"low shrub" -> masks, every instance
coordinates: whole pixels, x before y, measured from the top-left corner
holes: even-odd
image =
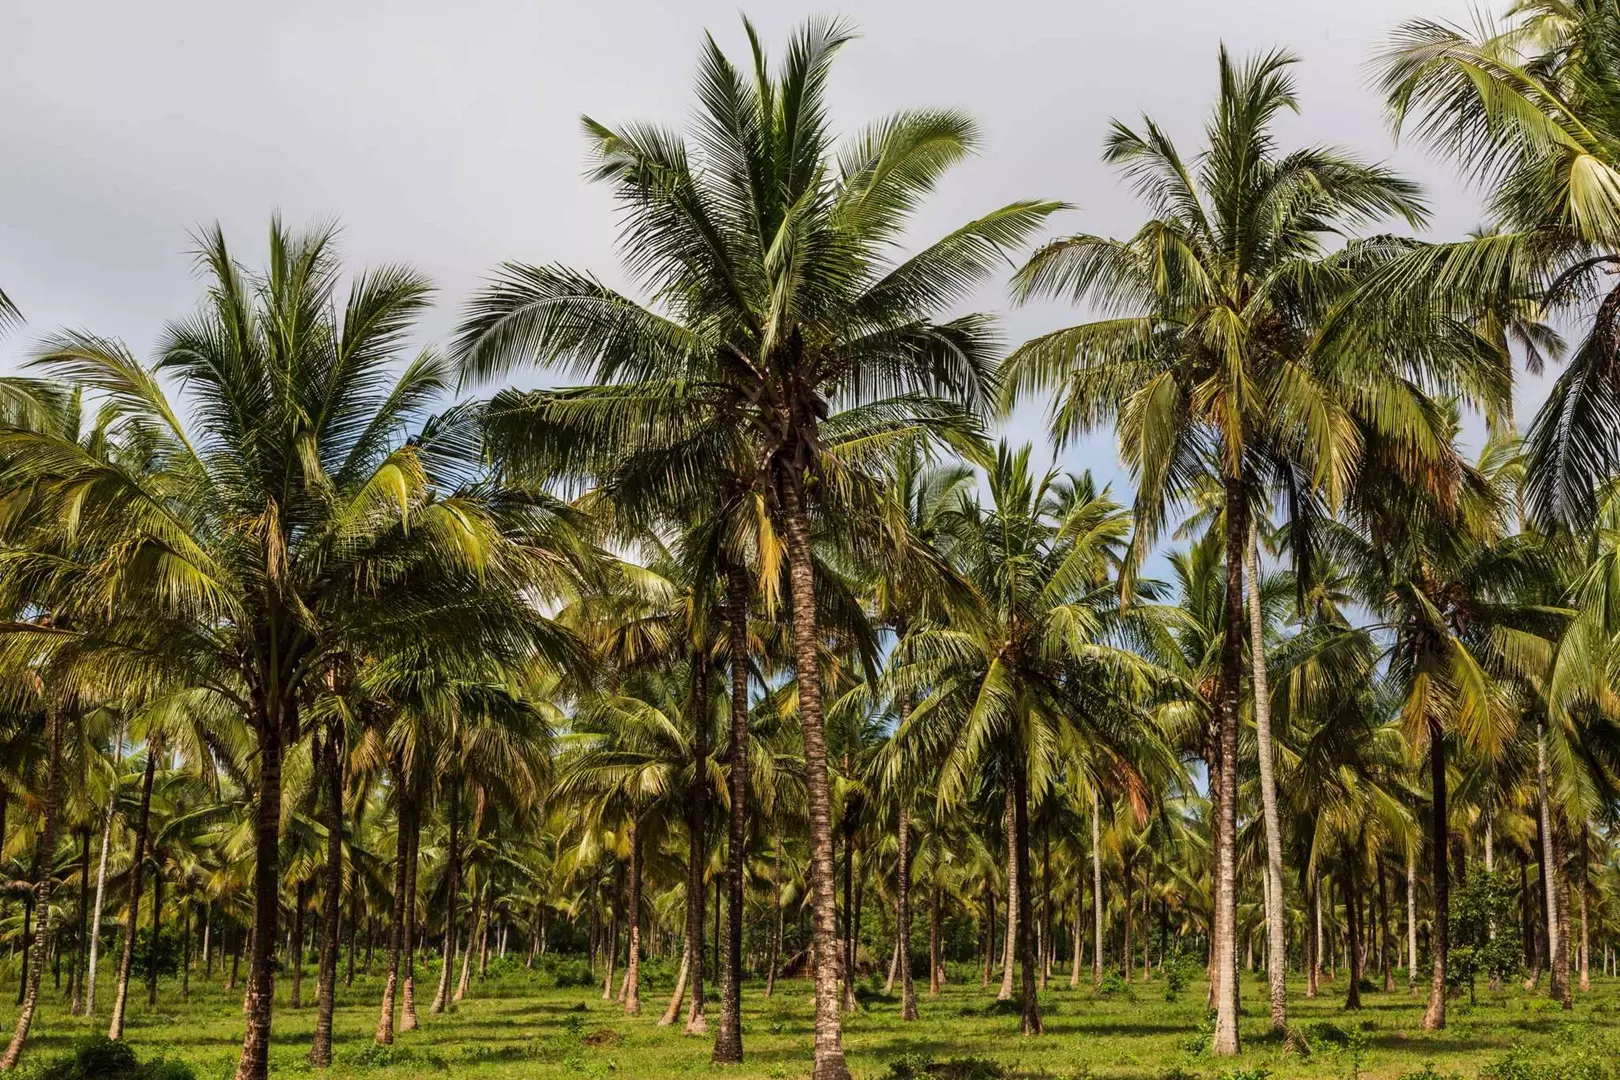
[[[80,1041],[71,1053],[51,1060],[43,1064],[36,1073],[38,1080],[196,1080],[195,1072],[188,1064],[159,1057],[142,1062],[131,1047],[123,1042],[97,1036]]]

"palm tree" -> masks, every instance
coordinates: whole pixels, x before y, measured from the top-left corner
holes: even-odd
[[[979,622],[911,632],[906,668],[894,676],[896,693],[918,695],[904,737],[918,740],[918,753],[939,764],[937,798],[943,807],[960,801],[980,775],[993,777],[1006,804],[1011,949],[1021,968],[1021,1014],[1024,1034],[1039,1034],[1043,1028],[1036,999],[1029,852],[1031,808],[1045,798],[1066,762],[1096,776],[1111,772],[1125,781],[1138,801],[1146,794],[1139,768],[1156,769],[1154,741],[1144,728],[1131,725],[1125,689],[1145,690],[1158,671],[1128,648],[1131,617],[1121,617],[1110,579],[1130,524],[1120,507],[1083,477],[1031,473],[1029,447],[1014,451],[1003,443],[988,474],[989,506],[964,495],[946,530],[950,556],[989,609]]]
[[[69,334],[50,340],[36,363],[53,376],[103,394],[148,442],[157,465],[150,476],[112,468],[62,441],[19,430],[0,434],[7,460],[3,489],[49,492],[65,514],[78,512],[81,486],[94,482],[107,493],[80,529],[98,556],[85,574],[59,584],[49,601],[71,619],[73,648],[104,680],[131,685],[182,685],[247,719],[257,741],[253,936],[246,1027],[238,1077],[259,1080],[266,1074],[279,908],[282,760],[303,731],[302,702],[332,655],[398,636],[431,643],[439,655],[512,655],[556,642],[531,630],[536,620],[520,591],[558,573],[505,536],[544,514],[530,504],[506,504],[458,490],[470,449],[466,424],[424,425],[425,406],[445,390],[445,363],[430,353],[409,364],[397,380],[386,376],[404,337],[428,300],[428,283],[407,269],[391,268],[358,276],[341,304],[331,229],[293,236],[276,222],[271,229],[268,271],[255,277],[240,270],[217,228],[203,237],[198,262],[211,281],[207,301],[196,317],[170,327],[153,368],[144,367],[113,341]],[[171,403],[159,376],[177,379],[191,408],[189,424]],[[108,617],[105,595],[125,601]]]
[[[1059,443],[1100,424],[1116,421],[1121,454],[1137,483],[1134,551],[1138,558],[1156,539],[1170,504],[1190,498],[1211,469],[1217,474],[1224,506],[1226,595],[1211,771],[1216,802],[1216,1052],[1238,1051],[1236,987],[1236,756],[1243,663],[1244,565],[1252,510],[1266,477],[1282,474],[1301,494],[1319,491],[1333,504],[1345,494],[1359,458],[1358,426],[1399,432],[1412,412],[1415,386],[1396,375],[1456,365],[1446,335],[1406,341],[1400,324],[1365,311],[1350,319],[1349,297],[1382,255],[1384,244],[1354,241],[1333,252],[1337,238],[1365,223],[1389,216],[1420,225],[1425,213],[1416,187],[1387,170],[1327,148],[1280,152],[1271,129],[1278,114],[1298,109],[1290,55],[1274,51],[1237,64],[1222,50],[1219,59],[1220,90],[1202,153],[1189,160],[1151,119],[1140,130],[1115,122],[1104,156],[1123,170],[1155,215],[1129,240],[1083,234],[1054,242],[1039,250],[1014,280],[1016,296],[1065,295],[1099,304],[1111,317],[1044,335],[1020,347],[1008,361],[1005,400],[1026,389],[1056,389],[1051,428]],[[1273,985],[1273,1017],[1286,1015],[1282,986]]]
[[[1528,304],[1538,321],[1571,314],[1585,325],[1584,336],[1529,429],[1528,507],[1543,523],[1589,524],[1598,507],[1598,490],[1615,472],[1620,453],[1612,381],[1620,290],[1607,280],[1620,262],[1620,96],[1613,56],[1620,43],[1620,10],[1602,0],[1529,0],[1514,5],[1504,24],[1481,18],[1472,31],[1430,19],[1411,19],[1395,31],[1377,63],[1396,130],[1407,126],[1483,185],[1492,229],[1457,243],[1419,246],[1390,270],[1385,287],[1438,314],[1510,325]],[[1526,353],[1530,368],[1539,366],[1539,349]]]
[[[1050,203],[1016,203],[969,223],[912,257],[895,262],[889,254],[919,202],[944,171],[974,149],[978,135],[968,118],[949,111],[914,111],[877,124],[833,159],[825,96],[831,62],[851,33],[837,21],[812,21],[796,34],[780,70],[774,74],[751,26],[752,65],[746,76],[709,39],[700,65],[700,112],[690,149],[677,134],[639,124],[616,129],[585,120],[597,157],[596,178],[611,184],[626,213],[622,237],[626,264],[654,298],[649,308],[579,272],[510,264],[500,279],[476,298],[456,344],[465,374],[481,379],[532,361],[590,372],[603,389],[570,401],[603,442],[637,441],[648,431],[699,461],[713,440],[742,441],[786,548],[805,751],[816,965],[815,1077],[843,1078],[835,955],[836,921],[811,522],[822,505],[859,479],[852,462],[823,453],[820,430],[831,400],[878,401],[884,414],[937,429],[947,422],[952,402],[983,409],[990,393],[992,343],[981,315],[941,321],[936,314],[961,298],[1056,208]]]

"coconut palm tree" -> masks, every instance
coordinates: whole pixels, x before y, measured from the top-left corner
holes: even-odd
[[[1031,808],[1045,798],[1063,767],[1120,777],[1138,802],[1147,796],[1141,768],[1153,774],[1167,759],[1146,727],[1132,724],[1125,689],[1145,692],[1160,671],[1127,647],[1136,615],[1121,616],[1111,578],[1130,525],[1122,509],[1086,477],[1068,478],[1054,470],[1038,476],[1031,471],[1029,447],[1014,450],[1003,444],[986,478],[990,503],[964,495],[945,530],[950,556],[984,601],[988,613],[980,623],[913,631],[904,668],[894,676],[895,693],[915,694],[918,702],[901,737],[917,740],[919,754],[939,764],[937,797],[943,807],[961,801],[980,775],[993,777],[1006,803],[1011,948],[1021,967],[1021,1009],[1024,1034],[1041,1033],[1034,965],[1029,852]]]
[[[425,407],[446,390],[446,365],[432,353],[420,356],[395,379],[388,372],[430,292],[422,277],[399,267],[358,275],[342,301],[331,229],[295,236],[276,222],[271,229],[268,269],[254,276],[239,268],[218,228],[200,238],[199,264],[209,280],[208,298],[197,316],[171,326],[150,369],[111,340],[76,333],[48,340],[36,362],[48,374],[104,396],[148,443],[156,464],[149,475],[115,468],[64,443],[24,431],[0,433],[0,453],[18,463],[4,474],[4,490],[48,491],[62,514],[78,514],[81,488],[92,481],[106,492],[78,530],[97,551],[88,572],[61,584],[48,599],[71,620],[73,649],[106,680],[132,686],[182,685],[245,718],[256,737],[254,927],[240,1080],[260,1080],[266,1073],[279,908],[282,761],[303,731],[302,705],[332,656],[399,635],[430,643],[442,655],[512,655],[558,644],[541,632],[520,591],[554,581],[564,565],[534,558],[535,547],[508,539],[545,515],[533,502],[502,503],[481,492],[460,492],[474,446],[465,424],[424,425]],[[190,416],[172,405],[162,377],[179,383]],[[509,600],[492,608],[487,602],[503,588]],[[107,613],[107,594],[126,602]]]
[[[1298,109],[1290,55],[1273,51],[1239,64],[1222,51],[1219,60],[1220,91],[1200,155],[1189,159],[1151,118],[1138,129],[1116,122],[1107,139],[1105,157],[1124,171],[1155,216],[1128,240],[1084,235],[1053,242],[1036,253],[1014,281],[1018,298],[1058,294],[1097,303],[1110,317],[1045,335],[1021,346],[1008,361],[1006,398],[1027,389],[1057,390],[1051,425],[1060,442],[1102,423],[1116,422],[1122,459],[1137,481],[1135,556],[1153,544],[1171,504],[1189,499],[1213,471],[1225,506],[1225,618],[1211,772],[1216,781],[1216,1051],[1237,1052],[1235,839],[1236,749],[1243,662],[1243,566],[1252,510],[1267,480],[1336,506],[1358,470],[1364,427],[1424,445],[1408,422],[1423,413],[1418,387],[1437,372],[1468,371],[1471,331],[1454,325],[1423,337],[1375,305],[1356,306],[1357,288],[1390,253],[1382,241],[1337,242],[1351,230],[1388,216],[1419,225],[1425,212],[1417,187],[1389,171],[1328,148],[1280,151],[1272,129],[1278,114]],[[1285,1018],[1284,987],[1273,985],[1273,1019]],[[1507,384],[1500,378],[1487,386],[1493,401]],[[1273,827],[1267,851],[1279,847]]]
[[[894,260],[893,243],[943,172],[974,149],[978,134],[966,116],[944,110],[912,111],[876,125],[834,157],[825,94],[832,60],[851,35],[844,23],[813,20],[796,34],[780,68],[773,71],[751,26],[752,61],[745,74],[710,39],[700,61],[700,111],[691,142],[655,127],[584,122],[596,154],[595,177],[611,185],[626,212],[622,237],[626,265],[653,297],[649,307],[577,271],[510,264],[498,281],[475,299],[456,349],[467,376],[483,378],[534,362],[590,373],[605,388],[572,408],[589,410],[601,441],[658,429],[675,445],[692,444],[697,433],[731,441],[741,437],[786,548],[806,758],[817,982],[816,1078],[845,1077],[838,1010],[831,827],[811,527],[823,499],[853,483],[852,463],[823,454],[820,430],[831,400],[874,401],[890,416],[939,426],[954,403],[980,409],[989,401],[993,348],[983,316],[943,320],[939,314],[985,277],[1056,208],[1053,203],[1014,203],[967,224],[909,258]]]

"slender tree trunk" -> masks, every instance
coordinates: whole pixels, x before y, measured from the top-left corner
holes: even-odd
[[[1422,1023],[1423,1030],[1440,1030],[1446,1026],[1446,966],[1449,938],[1449,857],[1446,762],[1443,731],[1437,720],[1430,718],[1429,723],[1431,782],[1431,838],[1435,900],[1435,909],[1431,933],[1432,973],[1429,999]]]
[[[448,874],[443,952],[439,982],[435,997],[430,1006],[430,1013],[437,1014],[444,1012],[450,1003],[451,982],[454,960],[458,951],[457,928],[457,897],[460,889],[461,855],[459,844],[460,812],[460,781],[452,778],[449,801],[449,831]]]
[[[1077,875],[1075,893],[1075,903],[1072,933],[1072,966],[1070,984],[1071,989],[1079,988],[1083,961],[1083,931],[1085,910],[1084,909],[1084,880]]]
[[[115,757],[113,776],[104,817],[98,867],[94,909],[92,917],[89,945],[89,957],[86,981],[84,1015],[94,1015],[98,973],[99,945],[108,864],[121,770],[125,729],[121,719],[115,738]]]
[[[896,936],[898,965],[900,969],[902,993],[902,1021],[914,1021],[919,1018],[915,987],[912,972],[910,948],[911,919],[910,900],[909,815],[906,799],[902,793],[898,811],[897,844],[897,923]],[[902,727],[910,712],[909,701],[901,701]]]
[[[1021,972],[1021,1027],[1023,1035],[1041,1035],[1044,1030],[1037,998],[1035,960],[1033,945],[1033,918],[1030,891],[1025,883],[1029,881],[1029,856],[1028,781],[1024,765],[1021,760],[1014,764],[1014,838],[1016,855],[1013,866],[1016,870],[1019,886],[1016,891],[1018,908],[1017,947]]]
[[[1362,1007],[1360,992],[1361,971],[1360,926],[1356,858],[1354,853],[1346,852],[1344,875],[1345,888],[1347,943],[1349,973],[1347,994],[1344,1008],[1358,1010]]]
[[[332,1032],[340,937],[339,916],[344,880],[342,851],[343,843],[343,729],[340,720],[335,718],[328,723],[324,741],[327,809],[326,879],[322,907],[323,939],[319,963],[317,995],[318,1009],[314,1035],[308,1060],[312,1066],[323,1068],[330,1065],[332,1056]]]
[[[147,1003],[149,1007],[155,1007],[157,1000],[159,950],[161,922],[163,874],[162,869],[162,859],[155,854],[152,889],[151,940],[152,944],[149,956],[147,987]]]
[[[689,796],[688,819],[689,849],[687,871],[687,945],[692,957],[689,973],[691,983],[685,1032],[690,1035],[706,1033],[703,943],[705,889],[704,872],[706,861],[706,781],[710,752],[709,743],[708,678],[707,657],[700,652],[693,655],[694,679],[695,738],[693,746],[695,779]]]
[[[34,905],[38,914],[31,957],[25,974],[26,992],[5,1054],[0,1060],[0,1071],[10,1070],[18,1064],[37,1008],[51,928],[51,905],[55,883],[53,865],[62,784],[61,759],[66,719],[60,706],[52,704],[47,707],[47,728],[48,760],[39,845],[41,853],[33,886]]]
[[[716,1064],[732,1064],[744,1061],[741,1019],[742,952],[746,845],[749,722],[748,615],[753,589],[747,568],[731,561],[727,576],[728,641],[731,683],[730,704],[730,748],[727,877],[727,919],[720,1013],[711,1059]]]
[[[854,887],[854,866],[856,851],[855,839],[856,823],[853,814],[853,807],[846,803],[843,826],[844,836],[844,873],[843,946],[841,958],[843,1001],[842,1008],[846,1011],[856,1011],[859,1007],[855,991],[855,981],[857,977]],[[845,765],[846,771],[850,767],[846,754]]]
[[[1546,929],[1550,975],[1549,995],[1568,1009],[1573,1007],[1566,928],[1567,922],[1563,915],[1567,895],[1563,883],[1563,856],[1560,830],[1550,798],[1544,722],[1538,719],[1537,732],[1537,778],[1539,813],[1544,844],[1543,873],[1547,912]]]
[[[278,934],[280,869],[279,860],[279,836],[282,798],[281,779],[284,731],[297,731],[296,705],[281,701],[279,713],[260,717],[258,736],[260,752],[260,789],[255,822],[256,856],[254,875],[254,922],[246,1000],[246,1031],[235,1080],[267,1080],[269,1048],[274,997],[274,951]]]
[[[815,976],[815,1019],[813,1080],[848,1080],[849,1074],[842,1047],[836,964],[836,924],[827,750],[824,728],[819,650],[821,643],[817,620],[809,516],[803,501],[801,465],[788,464],[789,474],[778,488],[783,498],[789,562],[795,662],[805,759],[813,933],[817,960]]]
[[[1009,780],[1006,786],[1004,813],[1004,825],[1007,848],[1007,890],[1006,925],[1002,961],[1002,981],[997,1000],[1011,1000],[1013,996],[1018,935],[1021,907],[1020,896],[1023,886],[1019,873],[1017,818],[1016,805],[1017,799],[1016,784]]]
[[[396,861],[393,876],[394,884],[387,965],[384,981],[380,1014],[374,1037],[376,1043],[380,1045],[392,1044],[395,1036],[395,1006],[403,952],[403,937],[405,920],[406,890],[405,886],[410,837],[407,821],[410,810],[403,789],[403,777],[401,777],[397,813]]]
[[[1213,936],[1217,1016],[1212,1048],[1216,1055],[1234,1055],[1239,1052],[1236,908],[1236,809],[1237,743],[1243,665],[1242,638],[1244,627],[1243,553],[1248,543],[1247,487],[1240,474],[1225,479],[1225,580],[1224,627],[1220,658],[1220,681],[1215,746],[1218,768],[1212,769],[1215,822]]]
[[[626,1015],[636,1015],[640,1013],[639,983],[641,941],[640,920],[642,863],[641,850],[641,834],[636,822],[632,820],[630,824],[630,860],[627,898],[628,954],[624,992],[624,1010]]]
[[[1104,904],[1100,841],[1100,798],[1094,786],[1091,793],[1091,854],[1093,885],[1093,915],[1094,919],[1093,976],[1094,988],[1101,986],[1104,961]]]
[[[1588,844],[1584,822],[1582,828],[1580,859],[1579,863],[1580,875],[1577,888],[1580,928],[1579,963],[1579,989],[1583,992],[1590,992],[1591,986],[1589,965],[1590,947],[1590,937],[1588,917]]]
[[[128,917],[115,985],[115,995],[108,1033],[110,1039],[121,1039],[123,1034],[129,982],[132,969],[134,944],[138,921],[142,880],[148,835],[151,791],[160,749],[155,740],[149,740],[136,825],[127,903]],[[244,1077],[239,1080],[256,1080],[251,1077]]]
[[[1391,939],[1386,882],[1383,860],[1379,859],[1377,865],[1377,895],[1380,938],[1380,957],[1383,979],[1383,989],[1385,993],[1393,992],[1395,988],[1393,976],[1391,952]]]
[[[486,925],[489,899],[489,884],[486,880],[481,898],[475,896],[473,900],[474,905],[470,913],[473,923],[468,939],[466,947],[463,951],[459,976],[453,1000],[458,1001],[464,1000],[470,988],[470,971],[473,954]],[[603,996],[610,996],[612,982],[613,956],[610,952],[607,986]],[[616,953],[616,934],[613,948]]]
[[[1320,977],[1321,957],[1321,908],[1320,887],[1312,870],[1307,884],[1308,900],[1310,907],[1310,922],[1305,931],[1306,998],[1311,1000],[1317,997]]]
[[[408,815],[409,839],[404,889],[405,899],[402,930],[403,972],[401,980],[401,1002],[400,1031],[414,1031],[419,1024],[414,998],[415,950],[417,942],[417,888],[419,869],[419,851],[421,831],[421,812],[419,807],[413,807]],[[370,968],[369,943],[366,969]]]
[[[764,996],[768,998],[772,996],[781,954],[783,934],[782,877],[783,850],[781,837],[780,818],[774,820],[774,861],[772,877],[773,897],[773,927],[771,939],[769,964],[766,977]]]
[[[82,1005],[85,994],[84,967],[83,962],[86,956],[90,894],[90,831],[88,827],[80,829],[81,847],[78,932],[73,963],[73,971],[70,978],[71,996],[70,1015],[80,1015],[83,1011]],[[1583,922],[1584,926],[1584,904],[1583,900]]]
[[[1258,564],[1257,529],[1251,526],[1246,550],[1252,685],[1267,858],[1266,869],[1266,908],[1268,977],[1273,1030],[1284,1030],[1287,1022],[1285,899],[1283,885],[1282,834],[1278,809],[1272,743],[1269,690]]]
[[[692,953],[691,943],[689,938],[684,945],[675,985],[668,1007],[658,1022],[659,1027],[671,1026],[677,1017],[685,996]]]
[[[1417,986],[1418,945],[1417,910],[1417,854],[1415,842],[1408,845],[1406,871],[1406,914],[1408,965],[1408,991],[1412,994],[1416,994]]]
[[[942,894],[937,863],[932,881],[930,914],[929,973],[930,973],[929,994],[930,998],[938,998],[943,984],[945,971],[941,953],[941,938],[940,931],[942,911]]]
[[[298,883],[295,888],[295,904],[290,954],[291,966],[291,989],[289,1006],[294,1009],[302,1008],[302,989],[308,883],[307,879]]]

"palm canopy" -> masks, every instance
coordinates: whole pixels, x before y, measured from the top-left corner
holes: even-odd
[[[650,298],[645,305],[578,270],[511,264],[474,301],[455,344],[464,379],[486,379],[533,361],[588,378],[597,386],[544,401],[544,420],[566,423],[567,443],[582,455],[594,447],[658,445],[666,462],[664,486],[686,489],[712,475],[715,462],[741,478],[767,477],[779,454],[808,466],[822,449],[817,429],[833,407],[868,406],[854,421],[870,443],[894,428],[942,425],[950,401],[983,412],[994,397],[996,340],[984,315],[942,318],[1042,224],[1057,203],[1017,201],[967,223],[909,257],[895,255],[917,207],[948,169],[976,150],[979,133],[970,119],[954,111],[916,110],[881,121],[835,151],[824,97],[830,63],[852,34],[842,22],[817,20],[802,27],[774,73],[750,25],[751,71],[738,70],[710,37],[705,43],[698,74],[699,110],[689,137],[640,123],[614,128],[586,118],[596,180],[610,184],[623,211],[620,246],[624,264]]]
[[[1391,216],[1419,226],[1427,214],[1417,186],[1386,169],[1325,146],[1282,152],[1271,129],[1280,113],[1298,110],[1291,55],[1275,51],[1239,64],[1222,49],[1219,62],[1220,93],[1202,151],[1188,159],[1152,118],[1135,128],[1116,121],[1105,144],[1105,159],[1118,166],[1153,215],[1133,236],[1121,240],[1087,233],[1054,241],[1038,250],[1013,280],[1016,297],[1064,296],[1096,306],[1106,317],[1039,337],[1016,349],[1006,365],[1003,405],[1024,391],[1056,391],[1051,417],[1053,436],[1061,442],[1100,425],[1114,423],[1123,459],[1138,484],[1134,517],[1144,545],[1159,535],[1169,504],[1193,497],[1201,477],[1216,468],[1223,477],[1270,474],[1293,462],[1332,499],[1343,497],[1357,465],[1364,423],[1423,445],[1430,442],[1416,378],[1464,386],[1492,399],[1505,393],[1505,382],[1472,369],[1468,341],[1444,336],[1387,349],[1396,328],[1373,318],[1342,318],[1356,285],[1382,256],[1381,242],[1352,240],[1353,230]]]
[[[1547,524],[1589,524],[1599,505],[1594,490],[1612,476],[1620,459],[1620,426],[1614,407],[1614,345],[1620,299],[1607,280],[1620,260],[1620,111],[1620,10],[1602,0],[1533,0],[1515,5],[1506,23],[1482,17],[1472,30],[1428,19],[1408,21],[1394,34],[1377,67],[1393,121],[1452,158],[1483,188],[1493,228],[1480,235],[1452,244],[1419,245],[1385,269],[1379,288],[1406,297],[1414,307],[1489,323],[1528,309],[1538,321],[1597,310],[1530,430],[1529,508]],[[1543,350],[1539,344],[1525,355],[1533,367]]]

